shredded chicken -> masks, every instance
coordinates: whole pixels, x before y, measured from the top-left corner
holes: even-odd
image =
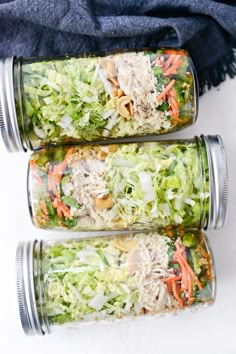
[[[106,221],[106,211],[101,211],[95,208],[94,198],[98,196],[98,197],[102,197],[109,193],[106,184],[104,180],[104,162],[97,159],[95,151],[92,149],[83,151],[81,148],[80,151],[74,154],[73,155],[69,162],[69,167],[73,168],[72,169],[72,179],[71,181],[73,185],[73,196],[76,200],[81,206],[79,209],[73,208],[70,209],[71,215],[79,217],[81,227],[82,226],[87,227],[95,224],[102,227]],[[86,156],[86,160],[81,157]],[[81,150],[84,154],[81,156]]]
[[[130,273],[134,275],[139,296],[139,302],[145,310],[151,313],[157,313],[165,310],[176,309],[178,308],[178,304],[174,297],[170,294],[168,292],[164,283],[161,278],[169,276],[168,265],[169,261],[167,252],[168,248],[167,243],[170,240],[166,237],[162,236],[154,238],[147,235],[146,237],[141,237],[138,235],[135,237],[138,241],[138,246],[133,249],[128,256],[127,261]]]
[[[158,84],[153,72],[149,56],[141,52],[139,53],[127,53],[117,56],[112,57],[116,67],[118,75],[117,77],[121,89],[124,91],[125,95],[132,97],[133,103],[134,119],[142,129],[148,128],[152,132],[154,128],[157,130],[163,127],[165,129],[170,127],[170,121],[168,120],[163,112],[157,110],[158,105],[157,98],[158,93],[156,89]]]

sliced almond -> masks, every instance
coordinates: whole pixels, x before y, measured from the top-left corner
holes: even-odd
[[[116,107],[121,116],[125,118],[130,119],[130,113],[127,108],[126,105],[128,105],[130,101],[131,103],[131,98],[128,96],[123,96],[119,98],[118,97]]]
[[[114,246],[120,250],[124,252],[128,252],[132,250],[137,244],[137,241],[135,240],[121,239],[123,238],[116,237],[114,241]]]
[[[102,210],[109,209],[113,206],[113,202],[111,197],[108,195],[101,198],[95,197],[95,206],[98,210]]]

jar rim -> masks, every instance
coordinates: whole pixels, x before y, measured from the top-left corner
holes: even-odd
[[[201,139],[204,141],[206,149],[208,162],[209,173],[210,195],[209,217],[208,218],[207,225],[204,226],[204,229],[218,229],[222,228],[225,223],[228,205],[228,175],[226,155],[224,146],[222,138],[218,135],[201,135]]]
[[[42,328],[41,321],[40,321],[36,304],[35,288],[34,279],[34,252],[35,248],[38,244],[37,240],[32,241],[22,242],[21,241],[18,245],[16,253],[16,273],[17,293],[19,309],[21,323],[24,331],[26,335],[44,335],[45,333]]]
[[[14,96],[14,84],[13,75],[14,61],[14,57],[7,57],[9,58],[0,59],[0,131],[2,140],[8,152],[12,152],[25,151],[21,138],[20,131],[18,126],[16,110]]]

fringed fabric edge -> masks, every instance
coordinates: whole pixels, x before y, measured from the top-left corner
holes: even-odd
[[[236,49],[232,49],[227,55],[222,58],[221,58],[212,66],[208,69],[200,73],[198,73],[199,89],[199,93],[200,97],[202,95],[213,86],[214,87],[218,86],[221,83],[225,80],[227,75],[231,78],[234,78],[236,75]]]

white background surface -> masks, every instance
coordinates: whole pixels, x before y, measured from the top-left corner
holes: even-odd
[[[236,352],[236,186],[236,79],[228,80],[219,87],[210,91],[200,98],[200,109],[197,123],[192,127],[170,137],[191,137],[202,134],[220,134],[223,139],[227,153],[229,176],[229,201],[228,216],[224,229],[216,231],[207,231],[215,257],[217,276],[217,297],[215,303],[211,308],[194,313],[189,313],[163,318],[157,317],[107,325],[91,325],[75,330],[63,330],[44,337],[26,337],[22,331],[18,313],[18,308],[15,285],[15,251],[18,241],[36,238],[56,238],[56,233],[40,231],[34,228],[31,223],[27,206],[26,181],[27,165],[29,154],[18,153],[12,154],[0,151],[0,224],[1,245],[0,256],[0,345],[2,354],[13,353],[36,354],[40,353],[53,354],[65,353],[92,354],[172,354],[176,353],[187,354],[232,354]]]

